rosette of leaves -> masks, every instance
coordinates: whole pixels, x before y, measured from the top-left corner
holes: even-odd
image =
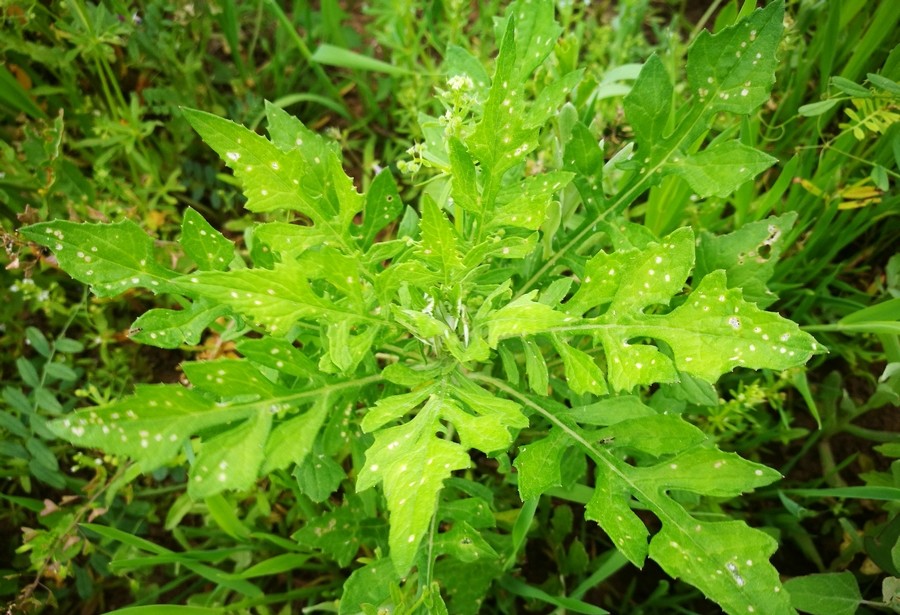
[[[777,471],[718,449],[701,431],[680,417],[659,412],[641,402],[641,391],[661,383],[711,387],[720,376],[736,368],[781,370],[800,365],[821,349],[796,324],[747,300],[736,280],[766,300],[770,263],[736,254],[757,243],[776,256],[792,217],[782,217],[728,239],[702,238],[699,269],[694,232],[686,227],[661,238],[615,217],[664,173],[678,173],[701,195],[726,195],[772,163],[764,153],[718,136],[703,148],[713,115],[750,113],[765,100],[772,82],[783,9],[777,2],[716,35],[702,34],[690,49],[687,76],[692,96],[675,115],[674,88],[659,59],[649,59],[624,103],[637,143],[619,192],[607,196],[602,188],[603,153],[585,125],[574,123],[557,147],[563,154],[559,168],[528,174],[526,162],[551,141],[558,111],[581,80],[581,71],[558,76],[547,66],[560,33],[550,1],[515,3],[498,28],[501,38],[493,75],[459,48],[448,52],[447,73],[473,89],[464,116],[445,124],[423,116],[423,159],[440,176],[415,207],[403,203],[391,172],[382,171],[363,195],[343,171],[339,149],[275,106],[267,106],[268,138],[208,113],[186,110],[184,115],[241,181],[250,212],[289,212],[292,220],[255,224],[240,249],[191,209],[184,213],[180,247],[197,267],[186,273],[167,268],[152,239],[131,221],[96,226],[54,220],[22,229],[27,238],[52,248],[61,267],[105,298],[139,286],[175,298],[178,308],[150,310],[135,322],[133,339],[165,348],[197,343],[208,325],[224,317],[236,325],[240,358],[183,364],[190,385],[146,386],[106,406],[83,409],[52,424],[53,431],[72,442],[132,458],[144,471],[189,460],[188,493],[196,499],[250,487],[270,472],[296,466],[322,499],[336,490],[345,468],[332,462],[325,484],[313,466],[324,456],[342,461],[356,448],[355,490],[380,489],[389,512],[389,557],[369,565],[379,584],[351,575],[341,613],[392,599],[389,583],[417,570],[422,598],[442,603],[434,572],[475,565],[485,582],[505,573],[492,518],[474,515],[486,498],[444,499],[446,479],[473,466],[472,451],[498,456],[514,452],[519,492],[527,502],[571,479],[593,485],[585,516],[598,523],[628,560],[640,567],[651,556],[670,574],[693,584],[730,613],[788,613],[792,608],[769,558],[778,545],[770,536],[737,520],[711,521],[696,518],[673,492],[728,499],[779,479]],[[656,515],[662,528],[652,536],[634,506]],[[453,603],[455,612],[472,612],[478,601]],[[344,565],[355,554],[341,550]],[[456,506],[473,516],[453,515]]]

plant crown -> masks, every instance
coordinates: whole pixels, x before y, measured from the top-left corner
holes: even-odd
[[[715,35],[703,32],[688,51],[686,100],[682,100],[658,56],[647,60],[623,106],[635,140],[604,164],[605,151],[568,98],[580,87],[582,70],[559,74],[551,58],[560,33],[550,0],[516,2],[496,28],[500,42],[492,78],[477,59],[455,46],[448,51],[444,117],[419,117],[426,138],[405,168],[435,171],[416,208],[404,204],[390,170],[379,172],[363,195],[344,172],[339,148],[274,105],[267,106],[268,139],[225,119],[190,109],[184,115],[240,180],[250,212],[287,212],[286,220],[253,224],[241,250],[191,208],[184,212],[179,246],[197,268],[186,274],[165,266],[152,238],[130,220],[105,225],[52,221],[23,228],[25,237],[52,248],[61,267],[105,298],[139,287],[176,298],[179,309],[152,309],[136,320],[131,339],[165,349],[198,344],[207,327],[230,318],[239,357],[182,364],[189,385],[147,385],[108,405],[83,409],[52,423],[52,431],[75,444],[127,457],[144,473],[172,463],[189,463],[188,494],[209,499],[227,490],[245,491],[270,473],[290,468],[316,501],[325,501],[340,485],[349,456],[357,492],[380,488],[389,512],[389,555],[366,566],[381,579],[397,579],[416,569],[427,590],[446,559],[473,566],[494,562],[486,582],[500,574],[518,546],[498,538],[489,498],[472,478],[475,458],[494,457],[527,506],[552,489],[589,489],[585,517],[599,524],[620,552],[639,568],[650,556],[670,575],[690,582],[729,613],[779,613],[792,611],[770,558],[778,545],[772,537],[737,520],[710,520],[692,515],[685,493],[729,499],[780,479],[775,470],[720,450],[703,432],[669,409],[672,399],[716,399],[713,383],[735,368],[782,370],[801,365],[822,349],[792,322],[764,309],[775,298],[765,287],[794,217],[787,215],[748,225],[721,238],[683,228],[661,238],[622,217],[627,207],[667,174],[680,175],[699,197],[725,197],[774,163],[773,158],[711,127],[717,115],[749,115],[769,98],[782,29],[783,3],[774,3]],[[359,496],[347,494],[328,520],[358,524]],[[369,597],[352,575],[340,612],[356,612]],[[361,544],[324,546],[322,523],[317,544],[348,566]],[[653,513],[661,527],[653,536],[634,507]]]

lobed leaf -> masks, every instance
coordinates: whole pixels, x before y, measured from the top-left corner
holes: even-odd
[[[434,395],[411,421],[398,426],[380,430],[376,433],[374,442],[366,452],[366,464],[357,477],[357,491],[362,491],[381,482],[391,515],[389,541],[391,557],[399,575],[405,575],[412,565],[421,540],[427,532],[437,507],[437,497],[446,478],[450,477],[453,471],[470,467],[471,461],[461,445],[437,436],[442,427],[440,421],[446,401]]]

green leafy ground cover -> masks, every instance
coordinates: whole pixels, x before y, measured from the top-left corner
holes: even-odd
[[[3,221],[7,254],[2,423],[4,563],[0,589],[13,611],[246,613],[330,612],[349,613],[606,612],[851,613],[898,609],[897,406],[900,395],[900,261],[896,255],[899,68],[892,3],[716,3],[705,13],[636,1],[600,7],[522,0],[508,5],[374,3],[360,14],[328,1],[316,7],[223,2],[200,14],[194,5],[26,4],[5,9],[3,35],[6,129]]]

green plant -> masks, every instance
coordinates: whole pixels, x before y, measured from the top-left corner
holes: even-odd
[[[660,59],[648,59],[624,105],[636,139],[608,162],[589,129],[561,107],[582,77],[578,70],[556,75],[547,65],[560,33],[550,1],[514,3],[497,30],[503,35],[493,77],[462,49],[448,58],[449,89],[460,95],[442,122],[422,118],[426,139],[413,162],[437,172],[416,209],[404,205],[390,172],[381,172],[362,195],[342,169],[339,149],[275,106],[267,106],[269,139],[209,113],[184,111],[191,124],[236,174],[252,212],[294,211],[294,222],[265,222],[248,228],[244,253],[190,208],[184,214],[179,248],[197,269],[186,274],[166,266],[152,239],[132,221],[93,225],[54,220],[23,228],[24,237],[50,248],[63,268],[103,298],[137,287],[172,297],[173,307],[151,309],[134,323],[132,339],[167,349],[197,342],[208,325],[229,318],[240,358],[183,363],[190,385],[139,386],[133,395],[61,418],[50,426],[61,438],[132,459],[142,472],[188,463],[187,495],[222,507],[224,491],[251,492],[261,476],[282,482],[291,467],[299,490],[314,503],[334,498],[331,509],[294,538],[346,567],[363,547],[367,560],[345,583],[340,613],[373,612],[382,603],[407,611],[477,611],[494,578],[511,593],[590,613],[606,612],[582,598],[601,574],[573,547],[567,566],[585,579],[573,593],[554,597],[523,584],[513,573],[544,493],[586,503],[585,518],[597,522],[623,557],[640,568],[649,555],[670,575],[691,583],[730,613],[793,611],[770,559],[778,543],[731,512],[727,500],[780,479],[777,471],[719,449],[703,432],[661,403],[645,404],[650,388],[678,398],[708,397],[718,377],[737,368],[781,370],[802,365],[822,348],[795,324],[756,305],[771,301],[766,284],[792,218],[773,218],[729,240],[680,228],[661,238],[619,216],[664,175],[680,175],[700,196],[726,196],[772,164],[772,157],[712,129],[717,114],[749,114],[769,97],[781,34],[783,6],[776,2],[713,36],[703,32],[688,51],[688,100],[681,102]],[[389,514],[389,539],[347,533],[363,513],[373,522]],[[511,513],[491,507],[492,494],[515,484],[523,504]],[[209,604],[252,590],[232,583]],[[479,578],[460,594],[460,578]],[[570,524],[553,515],[562,535]]]

